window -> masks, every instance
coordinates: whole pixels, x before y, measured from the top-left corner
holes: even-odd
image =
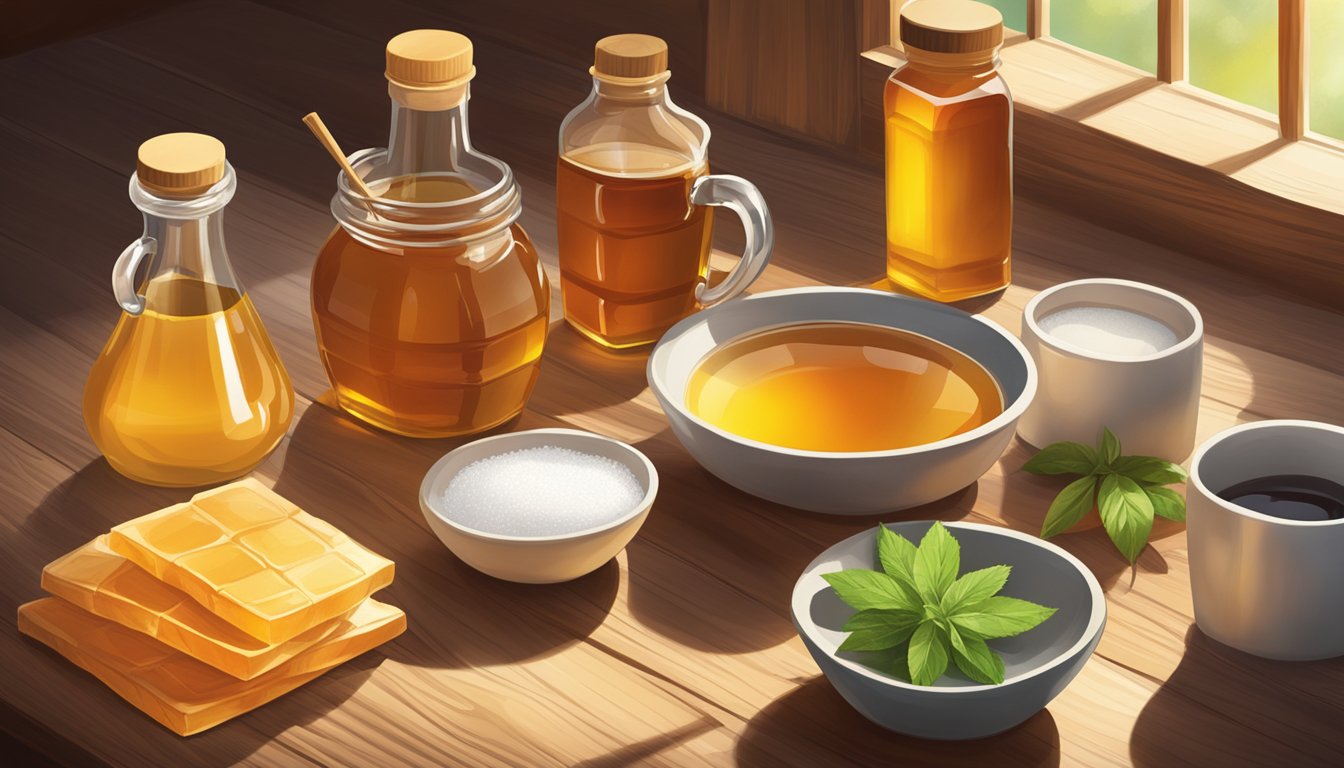
[[[1344,38],[1344,0],[1310,0],[1308,16],[1309,74],[1309,114],[1311,130],[1340,139],[1344,139],[1344,53],[1338,46]]]
[[[1052,37],[1152,73],[1157,72],[1157,0],[1059,0],[1050,6],[1050,33]],[[1204,0],[1216,3],[1224,0]]]
[[[1306,130],[1344,140],[1344,55],[1335,44],[1344,38],[1344,0],[984,0],[1004,13],[1006,27],[1027,31],[1033,37],[1051,37],[1148,72],[1167,82],[1181,82],[1277,115],[1284,138],[1300,139]]]

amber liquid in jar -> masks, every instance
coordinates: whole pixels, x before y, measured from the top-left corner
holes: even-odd
[[[418,438],[469,434],[492,428],[520,413],[536,381],[548,325],[549,293],[535,248],[521,226],[511,226],[512,245],[499,253],[477,244],[445,248],[376,248],[355,239],[338,225],[317,258],[312,278],[313,312],[320,353],[339,403],[346,411],[381,429]],[[474,196],[478,191],[455,176],[416,175],[394,179],[377,195],[407,202],[448,202]]]
[[[619,141],[583,147],[559,157],[557,175],[558,243],[563,303],[567,322],[593,340],[612,349],[653,343],[672,325],[696,310],[695,288],[704,280],[711,240],[712,208],[689,203],[692,183],[708,173],[707,163],[690,164],[682,152]]]
[[[926,71],[912,63],[894,73],[885,86],[887,249],[887,276],[897,286],[937,301],[953,301],[994,292],[1009,285],[1012,227],[1011,97],[992,65],[953,71]]]
[[[139,315],[123,313],[103,351],[93,365],[84,394],[84,418],[91,438],[117,471],[140,482],[179,487],[204,485],[235,478],[260,463],[284,436],[293,414],[293,388],[249,297],[236,289],[169,272],[150,280],[144,289],[146,309]]]

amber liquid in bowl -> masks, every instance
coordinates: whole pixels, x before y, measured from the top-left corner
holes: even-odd
[[[370,247],[337,226],[317,258],[312,278],[313,312],[321,356],[341,407],[362,420],[393,433],[424,437],[470,434],[497,426],[520,413],[535,383],[548,327],[549,293],[534,245],[520,226],[511,226],[513,244],[505,253],[489,254],[478,246],[384,249]],[[477,191],[456,177],[413,176],[395,179],[378,196],[412,202],[447,202],[475,195]]]
[[[829,452],[891,451],[935,442],[979,427],[1003,413],[1003,398],[998,384],[985,368],[965,354],[927,337],[894,328],[856,323],[822,322],[767,329],[729,342],[711,352],[693,371],[687,391],[687,407],[694,415],[727,432],[764,443],[794,449]]]

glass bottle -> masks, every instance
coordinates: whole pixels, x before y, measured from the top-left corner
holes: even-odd
[[[997,70],[1003,18],[997,9],[971,0],[918,0],[901,9],[900,36],[909,63],[894,72],[885,85],[887,276],[898,286],[925,297],[946,302],[992,293],[1010,283],[1012,208],[1012,98]]]
[[[392,112],[389,148],[362,150],[349,159],[377,198],[364,198],[340,175],[331,208],[338,224],[317,257],[311,281],[313,315],[319,350],[339,405],[352,415],[381,429],[413,437],[443,437],[481,432],[520,414],[535,383],[548,328],[549,287],[535,248],[517,221],[521,211],[521,191],[508,165],[472,148],[467,121],[468,83],[474,75],[471,41],[458,33],[439,30],[417,30],[394,37],[387,45],[386,58]]]
[[[232,270],[225,247],[222,224],[223,210],[235,193],[236,177],[219,140],[201,134],[177,133],[152,138],[139,147],[137,172],[130,179],[130,198],[144,215],[144,234],[120,255],[113,272],[113,292],[124,312],[93,366],[84,391],[84,416],[89,435],[113,468],[136,481],[163,486],[198,486],[234,479],[256,466],[282,440],[294,412],[293,388],[251,301]],[[145,258],[149,262],[146,276],[136,290],[135,276]]]
[[[649,35],[625,34],[605,38],[596,43],[592,93],[567,116],[560,127],[556,185],[558,242],[562,297],[567,323],[606,348],[627,348],[655,342],[670,326],[697,309],[731,298],[746,289],[765,267],[774,241],[769,211],[756,187],[740,177],[708,174],[709,128],[701,119],[673,104],[668,94],[668,49],[665,41]],[[742,260],[723,282],[711,289],[705,284],[713,221],[713,206],[727,206],[742,217],[747,244]]]

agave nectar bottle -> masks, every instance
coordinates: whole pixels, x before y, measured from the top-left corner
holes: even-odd
[[[144,234],[121,254],[113,273],[113,292],[124,312],[93,366],[84,391],[84,417],[89,434],[114,469],[137,481],[162,486],[194,486],[222,482],[242,475],[259,463],[284,436],[293,414],[293,388],[252,303],[235,276],[226,254],[222,224],[223,209],[235,193],[236,177],[219,140],[195,133],[176,133],[150,139],[139,148],[137,173],[130,180],[130,197],[144,215]],[[135,276],[143,260],[149,259],[147,275],[136,290]]]
[[[1007,286],[1010,279],[1012,208],[1012,100],[1004,80],[997,74],[998,51],[1002,41],[1002,17],[997,9],[971,0],[918,0],[901,9],[900,36],[909,63],[892,74],[885,87],[887,275],[897,286],[938,301],[954,301],[997,291]]]
[[[549,287],[532,243],[517,221],[521,211],[521,191],[508,165],[473,148],[467,125],[468,84],[475,74],[470,40],[460,34],[439,30],[417,30],[398,35],[387,44],[386,61],[392,112],[389,148],[360,151],[350,160],[377,198],[363,198],[342,174],[331,207],[338,224],[319,254],[312,275],[312,307],[320,353],[340,407],[359,419],[390,432],[417,437],[443,437],[481,432],[520,414],[534,385],[548,328]]]

